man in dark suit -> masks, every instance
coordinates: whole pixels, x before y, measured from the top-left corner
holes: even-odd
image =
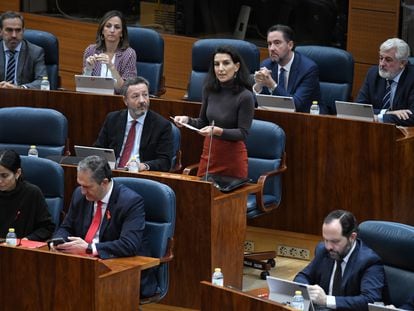
[[[55,233],[54,238],[62,237],[68,242],[52,247],[56,250],[67,253],[76,254],[86,254],[104,259],[139,255],[144,256],[150,255],[144,235],[145,219],[144,201],[137,193],[122,185],[114,182],[112,178],[112,172],[106,159],[98,156],[89,156],[78,163],[77,180],[80,186],[75,189],[67,215],[61,225]],[[155,292],[156,284],[154,273],[150,270],[142,275],[141,291],[144,296],[150,296]]]
[[[309,265],[296,275],[294,281],[307,284],[312,301],[322,307],[339,310],[368,310],[368,303],[388,300],[384,268],[380,258],[377,254],[357,238],[357,223],[355,218],[350,212],[342,210],[335,210],[328,215],[323,222],[322,231],[324,242],[319,243],[316,249],[314,258]]]
[[[319,71],[317,65],[312,60],[301,54],[294,52],[294,35],[293,31],[289,26],[281,25],[275,25],[270,27],[267,33],[267,41],[270,58],[263,61],[261,65],[261,69],[255,73],[254,77],[255,81],[253,88],[254,92],[282,96],[289,96],[293,97],[296,111],[301,112],[309,112],[313,100],[320,101]]]
[[[381,44],[379,54],[379,65],[371,67],[368,72],[364,83],[359,93],[356,101],[360,103],[364,103],[373,105],[374,111],[377,116],[378,121],[388,123],[405,126],[414,126],[414,66],[409,65],[408,58],[410,55],[410,49],[407,43],[398,38],[391,38]]]
[[[23,39],[24,27],[24,18],[18,13],[9,11],[2,14],[0,18],[0,36],[3,40],[0,40],[0,88],[39,88],[43,77],[47,76],[47,72],[44,60],[44,52],[42,48]]]
[[[124,167],[126,163],[130,160],[131,156],[139,155],[139,171],[147,170],[164,171],[170,171],[173,149],[172,130],[170,122],[160,115],[150,110],[149,109],[149,82],[142,77],[128,78],[123,85],[122,92],[127,109],[122,110],[109,113],[94,145],[98,147],[114,149],[117,158],[118,167]],[[131,150],[125,147],[127,144],[129,134],[133,124],[135,125],[133,141]]]

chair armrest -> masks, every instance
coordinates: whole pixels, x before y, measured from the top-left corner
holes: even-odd
[[[165,255],[161,258],[160,259],[160,263],[163,263],[171,261],[174,257],[173,248],[174,250],[174,238],[172,237],[168,239],[168,243],[167,248]]]
[[[279,206],[275,204],[268,205],[267,207],[264,203],[263,196],[263,191],[265,184],[267,180],[268,179],[278,175],[281,174],[287,170],[286,159],[286,153],[283,154],[283,155],[281,164],[278,169],[264,173],[259,177],[257,182],[260,186],[260,190],[259,190],[255,193],[256,195],[256,202],[258,209],[262,211],[263,213],[267,213],[274,209],[275,209]]]
[[[170,171],[170,172],[177,173],[180,171],[181,171],[182,167],[182,163],[181,159],[182,155],[182,151],[180,150],[178,150],[176,154],[176,161],[175,165]]]
[[[196,169],[198,169],[199,165],[200,164],[193,164],[191,165],[190,165],[185,168],[184,167],[183,174],[186,175],[196,175]]]

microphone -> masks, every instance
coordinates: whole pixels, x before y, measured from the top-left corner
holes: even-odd
[[[210,161],[211,155],[212,143],[213,137],[214,123],[215,125],[214,119],[211,124],[210,140],[209,145],[208,155],[207,159],[207,163],[205,175],[203,179],[204,181],[208,181],[208,176]]]

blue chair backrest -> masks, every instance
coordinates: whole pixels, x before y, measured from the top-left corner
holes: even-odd
[[[370,220],[362,222],[359,226],[359,237],[372,249],[381,257],[384,265],[388,285],[390,302],[396,306],[404,304],[413,293],[414,283],[414,251],[414,227],[409,225],[387,221],[378,221]]]
[[[179,128],[172,123],[171,124],[172,129],[173,147],[173,152],[171,164],[171,170],[173,170],[176,168],[176,164],[181,164],[176,162],[178,161],[180,162],[180,159],[177,158],[180,157],[180,151],[181,137],[181,133]]]
[[[150,94],[156,96],[162,93],[162,84],[164,64],[164,41],[161,35],[154,30],[145,28],[128,26],[129,45],[135,50],[137,57],[137,72],[139,76],[142,76],[148,80],[150,84]]]
[[[320,106],[324,105],[327,109],[324,113],[336,114],[335,100],[346,101],[350,99],[352,89],[354,70],[354,61],[352,55],[347,51],[337,48],[325,46],[304,45],[295,47],[295,51],[310,58],[318,65],[321,94],[321,101]]]
[[[204,81],[207,75],[211,61],[212,61],[211,57],[218,46],[228,45],[234,47],[239,52],[245,63],[250,73],[252,74],[259,69],[260,63],[260,53],[258,47],[252,43],[246,41],[234,39],[202,39],[194,42],[192,49],[192,70],[188,90],[188,95],[187,99],[191,101],[201,101],[202,97],[202,92]]]
[[[25,29],[24,34],[24,38],[30,42],[43,48],[45,56],[45,63],[47,71],[50,84],[50,90],[56,90],[59,86],[59,46],[58,39],[51,33],[39,30]]]
[[[46,157],[50,155],[63,155],[68,133],[68,123],[66,117],[61,113],[55,110],[46,108],[18,107],[6,107],[0,109],[0,149],[12,149],[21,155],[27,155],[30,145],[36,145],[39,153],[39,157]]]
[[[285,150],[285,142],[286,140],[285,133],[281,127],[271,122],[254,119],[247,138],[246,143],[248,155],[248,176],[253,182],[257,182],[258,178],[264,173],[278,169],[281,165]],[[280,203],[282,194],[282,181],[280,175],[269,179],[266,183],[263,192],[265,200],[269,200],[278,204]],[[252,206],[256,204],[255,195],[251,194],[248,198],[248,217],[252,218],[261,212],[258,210],[253,210]]]
[[[37,157],[21,156],[21,165],[24,179],[40,188],[47,202],[49,213],[51,214],[52,220],[58,227],[60,224],[60,217],[63,209],[64,199],[64,172],[62,167],[57,163],[48,159],[38,158]]]
[[[409,57],[408,60],[411,65],[414,65],[414,57]]]
[[[174,234],[176,214],[176,200],[174,191],[168,186],[159,182],[147,179],[128,177],[115,177],[113,181],[121,183],[133,190],[137,193],[142,196],[144,200],[146,225],[145,228],[145,235],[149,245],[151,257],[161,258],[165,255],[167,248],[169,238],[172,238]],[[169,277],[168,270],[168,262],[158,266],[157,277],[160,295],[160,299],[165,296],[168,290]]]

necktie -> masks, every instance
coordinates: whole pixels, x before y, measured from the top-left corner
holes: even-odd
[[[98,201],[97,204],[97,206],[95,214],[84,240],[88,243],[92,243],[92,241],[100,225],[102,216],[102,201]]]
[[[341,294],[342,273],[342,268],[341,266],[342,260],[337,260],[336,263],[336,268],[333,281],[332,291],[332,295],[335,296],[340,296]]]
[[[387,80],[386,83],[386,87],[385,94],[382,101],[382,108],[385,109],[389,109],[391,106],[391,86],[394,81],[392,80]]]
[[[13,51],[9,50],[7,51],[9,56],[8,61],[5,81],[14,83],[15,72],[16,64],[15,55],[16,51]]]
[[[128,134],[127,139],[125,143],[124,149],[121,156],[118,167],[122,168],[126,165],[130,158],[131,154],[134,144],[136,133],[136,125],[137,121],[133,120],[130,128]]]
[[[280,84],[286,91],[286,85],[285,74],[286,70],[282,67],[280,70],[278,81],[279,86]]]

